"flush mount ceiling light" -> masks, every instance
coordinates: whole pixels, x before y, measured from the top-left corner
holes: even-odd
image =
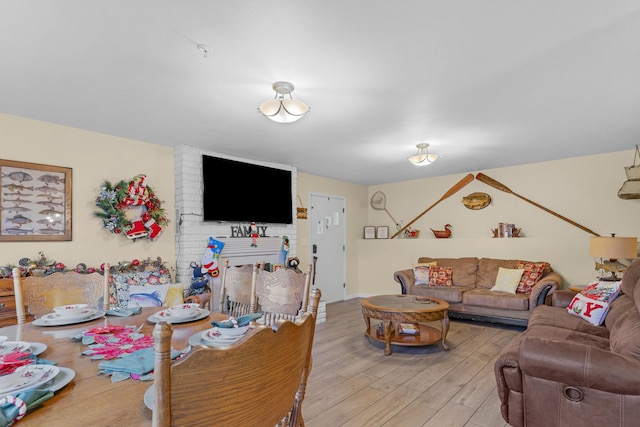
[[[429,145],[428,143],[422,143],[415,146],[419,149],[415,155],[408,157],[409,162],[414,165],[419,166],[428,165],[434,162],[439,158],[438,154],[429,153],[428,149]]]
[[[272,120],[279,123],[289,123],[294,122],[301,118],[309,111],[309,107],[305,104],[292,98],[291,93],[294,89],[294,85],[288,82],[281,81],[273,83],[272,87],[276,94],[275,99],[268,100],[261,103],[258,109],[263,115]]]

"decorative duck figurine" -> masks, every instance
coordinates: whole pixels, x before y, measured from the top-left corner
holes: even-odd
[[[447,224],[443,227],[446,229],[442,230],[435,230],[431,229],[431,230],[436,238],[449,238],[451,235],[451,230],[448,228],[453,227],[449,224]]]

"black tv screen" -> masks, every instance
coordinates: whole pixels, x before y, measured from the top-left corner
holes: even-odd
[[[251,222],[262,223],[293,224],[292,178],[290,170],[281,169],[216,157],[203,155],[203,216],[205,221]]]

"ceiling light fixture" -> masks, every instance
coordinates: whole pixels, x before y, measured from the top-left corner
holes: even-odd
[[[439,158],[438,154],[429,153],[428,149],[429,145],[428,143],[422,143],[415,146],[419,149],[415,155],[408,157],[409,162],[414,165],[419,166],[428,165],[434,162]]]
[[[310,108],[305,104],[292,98],[291,93],[294,89],[294,85],[288,82],[280,81],[273,83],[272,87],[276,94],[275,98],[261,103],[258,109],[263,115],[272,120],[279,123],[288,123],[295,122],[306,114]],[[284,97],[288,95],[288,99]]]

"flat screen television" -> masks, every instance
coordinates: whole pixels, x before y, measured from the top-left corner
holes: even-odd
[[[203,221],[230,222],[248,222],[282,224],[293,224],[292,171],[211,156],[202,155],[203,191]]]

